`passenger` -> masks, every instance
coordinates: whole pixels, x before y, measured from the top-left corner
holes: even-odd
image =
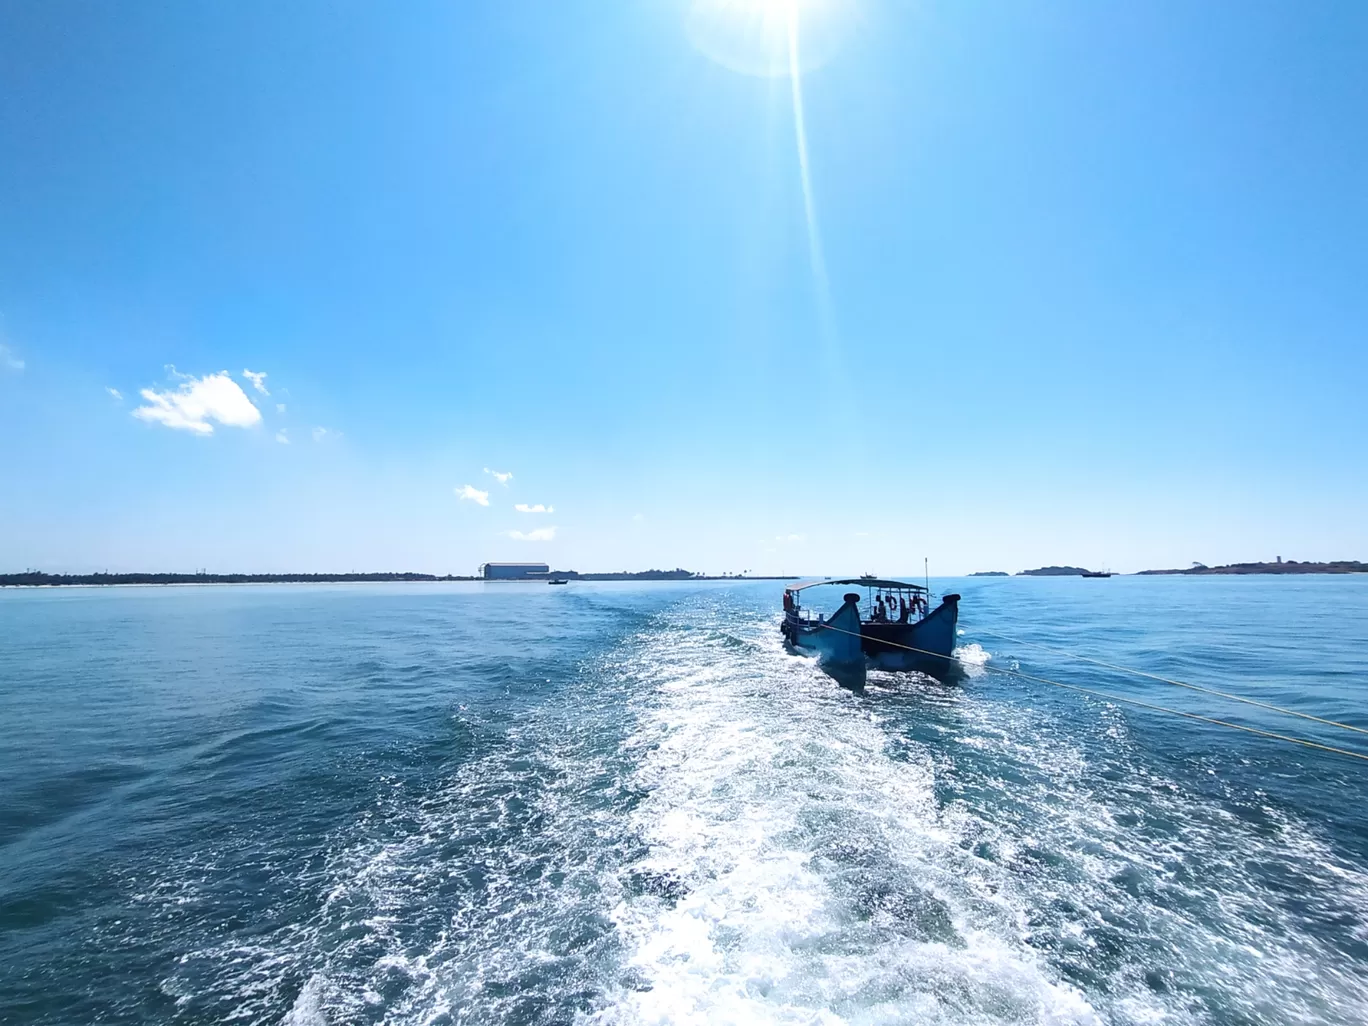
[[[899,597],[899,623],[906,624],[908,621],[911,608],[901,595]]]

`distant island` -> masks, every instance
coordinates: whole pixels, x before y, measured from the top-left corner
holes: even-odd
[[[427,582],[464,582],[485,580],[477,576],[441,575],[413,572],[335,573],[132,573],[52,574],[35,570],[0,575],[0,587],[14,586],[167,585],[207,584],[344,583]],[[681,569],[632,572],[581,573],[576,571],[556,571],[547,576],[579,581],[630,581],[795,580],[795,576],[706,575]]]
[[[1006,577],[1011,575],[1006,572],[1001,571],[982,571],[969,574],[970,577]]]
[[[1300,562],[1293,560],[1283,561],[1279,559],[1274,562],[1262,562],[1240,563],[1211,567],[1198,563],[1186,569],[1164,569],[1140,571],[1138,575],[1239,575],[1262,574],[1335,574],[1368,573],[1368,563],[1350,560],[1326,562]]]
[[[32,570],[21,573],[0,574],[0,586],[117,585],[141,584],[154,585],[189,584],[318,583],[361,583],[427,581],[466,581],[479,579],[474,577],[444,576],[411,572],[343,573],[338,574],[312,573],[249,574],[245,573],[220,574],[214,573],[133,573],[53,574]]]
[[[1031,570],[1026,570],[1018,572],[1017,576],[1081,576],[1090,572],[1086,568],[1070,566],[1049,566]]]

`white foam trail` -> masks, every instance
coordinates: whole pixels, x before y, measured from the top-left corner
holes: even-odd
[[[323,996],[323,981],[320,975],[316,974],[309,979],[301,990],[293,1006],[282,1022],[282,1026],[328,1026],[328,1019],[323,1010],[322,1002]]]
[[[967,645],[961,645],[956,648],[954,654],[956,659],[962,666],[976,670],[988,664],[992,658],[989,652],[976,643],[971,643]]]
[[[968,874],[957,836],[938,815],[931,761],[899,762],[887,757],[888,735],[853,699],[807,665],[778,665],[777,649],[755,660],[761,672],[734,664],[724,673],[698,639],[673,637],[642,657],[660,686],[632,744],[643,754],[635,782],[650,795],[636,810],[631,823],[650,850],[630,871],[675,882],[678,896],[628,895],[612,913],[634,968],[649,986],[619,992],[601,1018],[612,1023],[780,1023],[1007,1022],[1094,1023],[1097,1017],[1077,991],[1053,978],[1020,939],[1025,929],[1017,904],[983,887],[982,873]],[[778,681],[764,679],[776,669],[787,669]]]

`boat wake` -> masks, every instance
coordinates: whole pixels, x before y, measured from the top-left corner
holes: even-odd
[[[664,630],[628,659],[635,689],[634,782],[646,795],[629,822],[646,849],[620,872],[669,883],[657,890],[625,890],[612,915],[637,983],[613,991],[597,1017],[606,1022],[1095,1023],[1302,1021],[1354,1022],[1368,995],[1356,962],[1315,928],[1318,920],[1368,907],[1368,877],[1336,858],[1308,826],[1253,795],[1197,793],[1151,768],[1115,709],[1094,710],[1082,723],[1064,724],[980,680],[966,691],[908,677],[865,698],[843,691],[775,643],[742,663],[724,661],[694,634]],[[734,618],[739,612],[700,603],[680,618]],[[972,669],[990,658],[978,645],[958,652]],[[759,616],[752,626],[758,640],[771,625]]]
[[[192,1008],[229,1011],[250,1022],[280,1022],[305,1023],[677,1023],[1196,1024],[1301,1021],[1356,1024],[1368,998],[1361,962],[1367,950],[1368,877],[1336,855],[1311,827],[1264,796],[1172,778],[1134,741],[1120,710],[1081,704],[1072,720],[1037,705],[1020,682],[972,670],[991,657],[976,645],[958,649],[971,674],[960,687],[913,675],[874,675],[864,695],[839,688],[811,662],[784,650],[769,612],[722,591],[683,597],[584,661],[562,693],[527,711],[471,758],[428,784],[395,772],[295,887],[320,896],[314,913],[185,955],[164,988]]]

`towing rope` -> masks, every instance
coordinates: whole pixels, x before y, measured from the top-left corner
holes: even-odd
[[[991,631],[975,628],[975,633],[997,638],[1016,644],[1042,649],[1113,670],[1132,674],[1164,683],[1255,706],[1279,713],[1362,734],[1368,735],[1368,729],[1282,707],[1250,698],[1170,678],[1140,670],[1092,658],[1051,645],[1027,641]]]
[[[1349,757],[1368,762],[1368,754],[1362,753],[1293,736],[1282,734],[1120,696],[984,663],[977,666],[982,669],[1035,682],[1042,683],[1103,699],[1112,702],[1137,706],[1145,709],[1167,713],[1186,718]],[[952,660],[967,666],[958,656],[950,656],[878,638],[879,643],[944,660]],[[863,635],[824,623],[823,628],[863,639]]]

